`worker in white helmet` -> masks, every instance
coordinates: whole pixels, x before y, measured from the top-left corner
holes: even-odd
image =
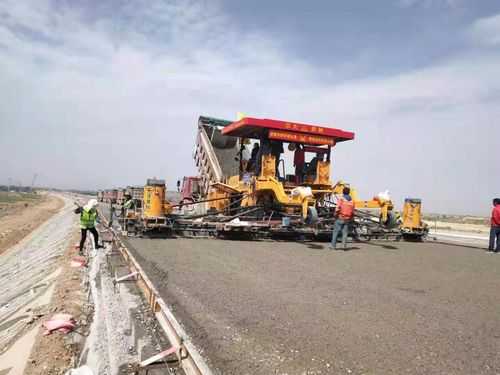
[[[82,207],[78,207],[75,211],[75,213],[80,214],[80,218],[81,238],[79,248],[79,254],[83,256],[83,247],[86,240],[87,235],[87,231],[91,232],[94,238],[95,249],[98,249],[104,247],[98,244],[98,233],[95,227],[96,222],[97,218],[97,204],[98,204],[96,199],[90,199],[86,205]]]

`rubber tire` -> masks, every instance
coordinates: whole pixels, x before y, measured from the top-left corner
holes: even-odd
[[[398,221],[395,214],[392,212],[388,212],[388,216],[386,221],[384,222],[383,223],[381,219],[380,222],[382,223],[385,228],[390,229],[396,228],[398,225]]]
[[[308,209],[307,216],[305,221],[307,225],[316,224],[318,221],[318,213],[315,207],[308,207]]]

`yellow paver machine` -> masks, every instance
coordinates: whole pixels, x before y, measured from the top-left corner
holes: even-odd
[[[226,230],[264,230],[277,234],[302,235],[313,232],[315,236],[329,236],[334,219],[333,212],[337,199],[348,184],[343,182],[332,183],[330,176],[333,151],[340,143],[355,139],[353,132],[323,126],[284,121],[246,117],[236,122],[232,122],[208,117],[199,117],[198,134],[195,156],[205,194],[204,199],[208,208],[207,216],[214,220],[223,220]],[[380,195],[370,200],[360,200],[354,188],[350,187],[357,212],[356,216],[355,235],[367,238],[391,236],[401,238],[401,220],[394,210],[394,206],[389,197]]]
[[[149,179],[144,188],[143,201],[138,206],[142,209],[127,213],[127,227],[139,233],[152,232],[165,232],[184,235],[221,235],[225,236],[248,234],[255,236],[307,237],[317,239],[330,237],[335,218],[334,213],[337,201],[345,187],[350,187],[356,210],[352,236],[366,239],[381,238],[421,237],[426,234],[420,215],[421,201],[407,200],[402,219],[394,210],[394,206],[387,194],[380,194],[370,200],[360,199],[356,190],[344,182],[331,183],[332,158],[335,148],[344,142],[354,140],[354,133],[339,129],[309,124],[247,117],[235,122],[200,116],[194,157],[198,170],[199,200],[188,203],[198,209],[189,211],[195,214],[186,214],[183,203],[176,204],[166,199],[165,180]]]
[[[270,214],[301,218],[310,223],[315,223],[318,218],[318,209],[334,192],[330,178],[332,148],[339,143],[354,139],[354,133],[331,128],[274,120],[250,118],[244,118],[221,129],[221,136],[238,138],[240,146],[238,155],[234,155],[239,162],[238,174],[226,177],[225,181],[212,183],[209,190],[209,199],[225,197],[227,199],[213,202],[209,207],[219,210],[224,207],[232,209],[248,207],[263,215]],[[297,173],[286,173],[285,145],[295,154],[300,153],[304,154]],[[255,140],[259,147],[253,158],[246,160],[243,154],[247,144],[251,144]],[[311,155],[309,162],[307,155]]]

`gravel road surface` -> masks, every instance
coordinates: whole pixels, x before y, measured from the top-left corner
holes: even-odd
[[[500,255],[489,255],[481,250],[449,245],[426,243],[402,243],[356,244],[354,250],[330,252],[326,244],[277,242],[243,242],[202,239],[128,239],[130,246],[180,320],[208,358],[216,373],[231,374],[500,374]]]

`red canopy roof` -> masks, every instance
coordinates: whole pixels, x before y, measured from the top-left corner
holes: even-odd
[[[315,125],[268,119],[261,119],[246,117],[225,127],[222,131],[222,135],[258,139],[263,136],[267,136],[270,130],[286,132],[289,134],[312,136],[316,139],[318,137],[327,139],[335,143],[354,139],[354,133],[335,128],[331,128]],[[325,145],[330,142],[324,142]]]

